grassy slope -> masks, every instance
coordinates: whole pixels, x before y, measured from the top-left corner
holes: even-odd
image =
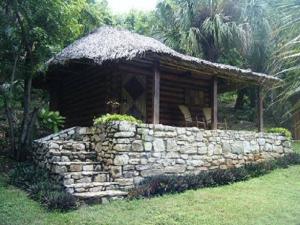
[[[300,166],[294,166],[287,169],[276,170],[265,176],[226,186],[185,192],[181,194],[171,195],[144,200],[127,201],[114,202],[107,205],[99,205],[84,207],[78,210],[68,213],[48,212],[41,208],[38,203],[29,199],[24,192],[17,189],[6,184],[6,177],[2,174],[0,177],[0,224],[20,224],[24,225],[47,224],[55,225],[70,224],[140,224],[251,224],[299,224],[300,218]]]

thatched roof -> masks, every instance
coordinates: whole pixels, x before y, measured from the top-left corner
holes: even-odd
[[[109,61],[114,62],[120,60],[127,60],[129,61],[137,58],[146,57],[151,54],[155,54],[160,59],[165,58],[172,59],[178,65],[184,64],[187,67],[193,67],[194,70],[207,70],[224,78],[233,78],[248,81],[254,81],[258,83],[271,83],[280,81],[280,79],[261,73],[257,73],[250,70],[241,69],[236,67],[222,64],[214,63],[204,60],[179,53],[163,44],[159,41],[149,37],[144,36],[122,29],[103,26],[86,36],[76,41],[64,49],[54,57],[48,61],[48,66],[67,63],[73,60],[90,60],[94,63],[99,65]]]

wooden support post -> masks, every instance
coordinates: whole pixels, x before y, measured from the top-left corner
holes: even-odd
[[[260,86],[258,89],[258,130],[259,132],[263,132],[264,127],[263,124],[263,88]]]
[[[215,130],[217,129],[218,119],[217,117],[218,113],[218,103],[217,99],[218,91],[218,82],[217,77],[214,77],[213,80],[213,85],[212,83],[213,88],[212,93],[212,129]]]
[[[157,61],[154,65],[154,71],[153,88],[153,98],[152,102],[153,106],[153,124],[159,124],[160,106],[160,75],[159,64]]]

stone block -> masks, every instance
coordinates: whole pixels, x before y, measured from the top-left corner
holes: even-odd
[[[123,168],[124,171],[134,170],[135,166],[133,165],[124,165]]]
[[[232,145],[232,153],[237,154],[243,154],[244,152],[244,146],[242,141],[235,141]]]
[[[180,154],[180,157],[185,160],[187,160],[189,156],[186,154]]]
[[[125,178],[127,179],[121,178],[117,178],[119,179],[115,179],[115,183],[116,181],[119,185],[124,186],[133,185],[134,183],[134,182],[133,178]]]
[[[252,151],[250,143],[247,141],[243,141],[244,154],[245,153],[250,153]]]
[[[132,142],[132,151],[136,151],[139,152],[144,150],[143,146],[143,142],[140,140],[136,140]]]
[[[70,167],[70,171],[73,172],[78,172],[82,171],[82,165],[80,164],[71,164]]]
[[[266,143],[264,149],[264,150],[268,152],[273,151],[273,145],[269,143]]]
[[[127,131],[124,131],[120,132],[114,133],[114,137],[117,138],[128,138],[136,136],[135,135],[135,133],[133,132]]]
[[[82,168],[83,171],[93,171],[94,168],[93,165],[83,165]]]
[[[63,174],[61,173],[66,173],[67,171],[67,170],[66,166],[55,165],[53,171],[54,173]]]
[[[62,156],[61,158],[61,162],[70,162],[70,159],[66,156]]]
[[[119,129],[120,131],[124,131],[135,132],[136,130],[136,125],[132,123],[125,121],[121,121],[119,124]]]
[[[148,169],[150,170],[145,170],[141,171],[141,176],[143,177],[147,177],[160,175],[164,173],[164,170],[162,169]]]
[[[78,134],[83,135],[87,133],[87,128],[83,127],[82,127],[78,129]],[[74,130],[73,131],[75,134]]]
[[[82,143],[74,143],[72,146],[72,148],[78,151],[85,151],[85,145]]]
[[[117,177],[121,177],[122,175],[122,167],[120,166],[111,166],[111,173],[112,177],[116,178]]]
[[[232,151],[231,144],[228,142],[223,142],[222,144],[223,152],[226,153],[230,153]]]
[[[140,163],[141,160],[139,159],[132,158],[134,159],[129,159],[128,164],[133,165],[141,164]]]
[[[166,158],[175,159],[180,158],[180,157],[179,153],[171,152],[166,154]]]
[[[216,145],[215,146],[213,152],[213,154],[218,155],[222,154],[222,146],[218,144]]]
[[[165,151],[165,145],[163,139],[156,138],[153,142],[153,148],[155,152],[161,152]]]
[[[175,139],[171,138],[173,139],[167,139],[166,143],[167,149],[166,147],[167,151],[178,151],[178,146]]]
[[[197,153],[197,147],[192,145],[188,145],[180,147],[180,153],[187,154],[193,154]]]
[[[136,164],[135,169],[139,171],[147,170],[151,169],[151,166],[149,165],[137,165]]]
[[[91,177],[84,177],[80,179],[79,178],[78,183],[91,183],[92,181]]]
[[[258,140],[258,144],[261,146],[265,145],[266,141],[264,138],[259,138]]]
[[[187,165],[193,166],[197,166],[198,167],[203,165],[203,161],[201,160],[191,160],[187,162],[189,164]]]
[[[121,155],[116,155],[114,160],[114,164],[117,165],[124,165],[128,164],[129,160],[129,156],[125,154]]]
[[[99,175],[95,176],[94,181],[97,182],[107,182],[108,180],[107,179],[107,175],[105,174],[97,174]]]
[[[130,151],[131,145],[123,144],[116,144],[113,148],[113,150],[120,151],[118,152],[123,152],[124,151],[125,152]]]
[[[165,173],[169,173],[176,174],[184,173],[186,169],[186,166],[184,165],[176,165],[172,166],[168,166],[164,169]]]
[[[152,149],[152,143],[150,142],[146,142],[145,141],[144,146],[145,151],[151,151]]]
[[[153,154],[152,152],[152,156],[156,158],[161,158],[162,154],[159,152],[154,152]]]
[[[176,159],[176,164],[185,164],[187,162],[185,160],[181,159]]]
[[[142,158],[140,161],[141,164],[144,165],[148,163],[148,160],[146,158]]]
[[[208,148],[205,146],[201,147],[198,147],[198,154],[203,155],[208,153]]]

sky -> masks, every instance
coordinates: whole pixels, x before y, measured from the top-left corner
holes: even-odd
[[[128,12],[132,9],[134,9],[144,11],[150,11],[154,9],[158,0],[107,0],[109,6],[114,13],[124,13]]]

